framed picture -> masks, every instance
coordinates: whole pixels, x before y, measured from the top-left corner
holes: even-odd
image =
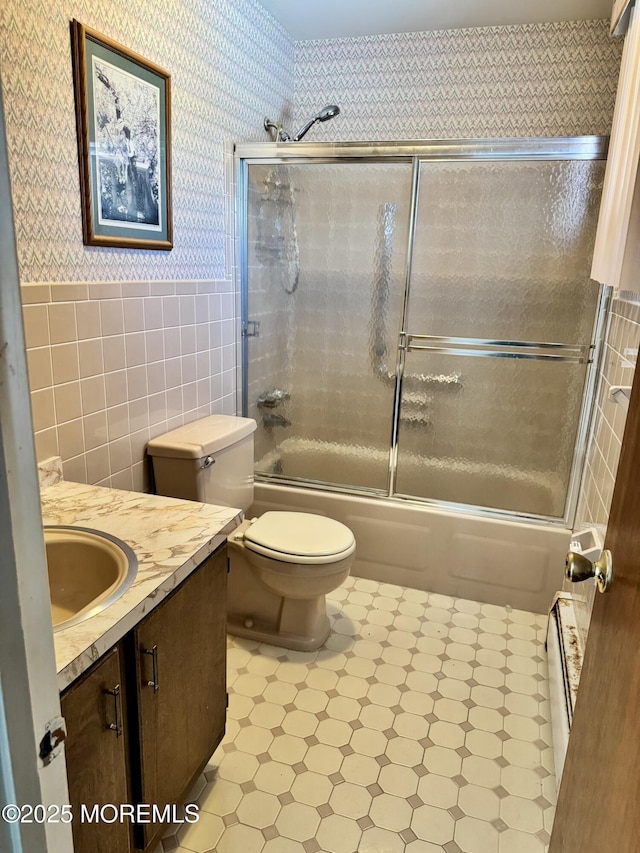
[[[84,244],[94,246],[171,250],[172,244],[170,94],[170,76],[166,71],[106,37],[74,20],[72,26],[75,94]]]

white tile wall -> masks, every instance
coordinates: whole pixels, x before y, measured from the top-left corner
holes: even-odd
[[[196,418],[215,413],[235,413],[235,300],[232,281],[174,282],[82,283],[74,286],[26,285],[22,288],[26,339],[37,455],[39,459],[61,455],[66,479],[140,491],[149,487],[143,449],[150,438]]]
[[[576,529],[593,526],[597,528],[603,541],[605,536],[626,420],[626,408],[610,399],[611,385],[631,386],[633,380],[640,343],[640,303],[629,301],[635,297],[629,293],[623,293],[612,301],[597,391],[596,405],[587,454],[585,472],[580,494],[576,523]],[[595,592],[595,583],[571,584],[565,581],[564,588],[574,596],[578,629],[584,646],[586,641]]]

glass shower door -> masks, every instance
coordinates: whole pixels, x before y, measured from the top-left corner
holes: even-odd
[[[245,178],[247,190],[247,294],[245,334],[247,374],[245,392],[246,415],[256,419],[256,474],[387,492],[389,475],[389,447],[393,418],[397,343],[404,296],[413,163],[406,161],[362,162],[249,163]]]
[[[588,278],[604,164],[597,160],[422,161],[405,334],[401,337],[404,364],[398,423],[395,494],[551,517],[563,517],[570,481],[600,287]]]

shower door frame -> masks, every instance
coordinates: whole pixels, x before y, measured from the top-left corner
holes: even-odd
[[[489,518],[573,527],[586,455],[588,437],[594,408],[598,370],[603,351],[603,339],[612,288],[601,285],[590,344],[579,347],[547,342],[531,342],[415,335],[406,330],[416,232],[421,163],[426,162],[461,161],[533,161],[606,160],[609,137],[580,136],[381,142],[297,143],[248,143],[235,145],[236,227],[238,239],[238,262],[236,267],[240,323],[238,339],[237,377],[238,409],[246,417],[248,409],[248,339],[251,335],[248,313],[248,170],[251,165],[312,164],[352,162],[405,162],[412,165],[411,193],[402,310],[395,370],[395,383],[389,453],[389,476],[386,490],[331,484],[308,479],[256,474],[258,481],[401,502]],[[588,364],[563,517],[548,516],[398,494],[394,492],[398,461],[398,441],[406,354],[413,349],[430,349],[444,353],[497,358],[550,359]]]

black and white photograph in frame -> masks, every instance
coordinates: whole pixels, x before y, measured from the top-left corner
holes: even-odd
[[[74,64],[84,239],[85,244],[118,247],[172,249],[170,167],[170,75],[162,69],[102,35],[73,21]]]

